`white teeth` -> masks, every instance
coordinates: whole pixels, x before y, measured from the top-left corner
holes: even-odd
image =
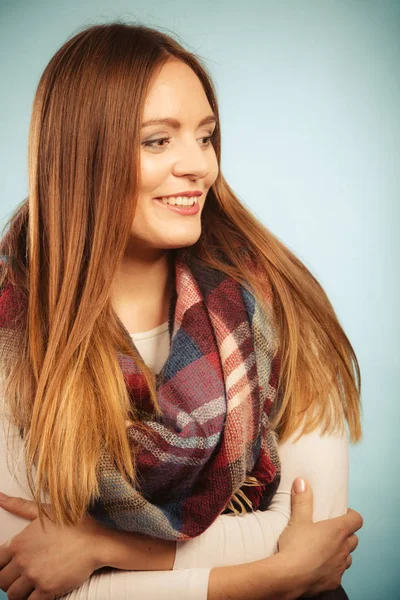
[[[161,199],[164,204],[192,206],[192,205],[197,202],[197,197],[190,197],[192,198],[184,197],[165,197],[161,198]]]

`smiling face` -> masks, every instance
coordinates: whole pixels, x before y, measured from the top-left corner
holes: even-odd
[[[166,249],[190,246],[197,242],[201,234],[201,215],[208,191],[218,176],[218,164],[211,137],[215,129],[216,124],[212,109],[199,79],[189,66],[174,58],[165,63],[153,83],[146,98],[143,116],[140,157],[141,164],[138,206],[131,231],[132,235],[141,248]],[[188,207],[180,210],[175,207],[171,208],[156,198],[179,195],[183,192],[197,192],[198,211],[192,209],[188,214]],[[165,122],[145,124],[147,121],[169,119]]]

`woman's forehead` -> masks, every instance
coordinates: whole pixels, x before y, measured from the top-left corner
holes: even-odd
[[[183,122],[199,122],[213,112],[200,80],[191,68],[181,61],[171,60],[164,64],[152,83],[150,87],[145,101],[143,118],[143,122],[150,120],[171,117]]]

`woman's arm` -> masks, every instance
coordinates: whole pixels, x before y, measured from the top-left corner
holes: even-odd
[[[239,587],[239,583],[235,577],[245,573],[236,567],[227,572],[222,565],[235,565],[271,555],[276,549],[276,542],[290,515],[290,489],[293,479],[298,475],[303,475],[314,489],[314,520],[327,518],[346,512],[348,464],[347,451],[347,436],[320,436],[316,431],[303,437],[294,445],[290,440],[280,446],[282,469],[281,484],[269,510],[265,512],[260,511],[240,517],[221,515],[213,525],[199,537],[179,544],[179,548],[186,551],[178,557],[189,561],[195,558],[195,545],[201,540],[197,557],[199,564],[194,563],[195,568],[174,572],[162,571],[144,572],[105,570],[96,572],[81,586],[68,596],[72,598],[94,600],[117,597],[123,593],[135,593],[136,600],[149,600],[162,595],[164,589],[174,590],[175,598],[194,598],[198,600],[210,600],[207,596],[208,583],[215,585],[222,576],[229,585],[234,580]],[[0,527],[6,535],[5,540],[23,528],[27,522],[9,514],[13,527]],[[7,494],[23,495],[15,486],[8,472],[8,489],[4,489]],[[209,534],[211,529],[216,530],[219,519],[225,522],[218,541]],[[133,556],[128,544],[125,548],[125,559]],[[216,551],[210,554],[210,544],[221,544]],[[210,579],[211,564],[222,568],[214,570]],[[186,569],[181,563],[173,565],[175,569]],[[269,517],[277,519],[275,530]],[[3,483],[7,487],[7,471]],[[322,490],[324,481],[328,489]],[[246,533],[246,523],[251,523]],[[5,465],[5,461],[0,461],[0,465]],[[124,549],[120,545],[119,554]]]
[[[281,483],[268,511],[260,511],[240,517],[221,515],[206,532],[190,541],[179,543],[179,549],[188,549],[187,553],[181,555],[191,568],[185,568],[180,562],[179,569],[172,572],[152,571],[154,572],[110,571],[101,575],[96,573],[82,586],[67,596],[69,600],[107,600],[128,593],[134,600],[151,600],[156,597],[160,600],[170,598],[195,600],[260,599],[296,598],[302,595],[301,584],[294,565],[284,565],[281,553],[270,556],[266,561],[256,560],[276,551],[276,541],[289,520],[292,482],[298,474],[306,479],[313,490],[314,505],[313,520],[318,521],[332,518],[346,513],[348,489],[348,434],[321,436],[317,430],[303,436],[294,444],[293,438],[280,445],[282,472]],[[217,521],[223,521],[223,527],[217,530]],[[266,581],[271,587],[266,590]]]
[[[322,436],[319,429],[294,441],[296,434],[279,446],[282,472],[281,482],[268,511],[256,511],[241,517],[222,515],[200,536],[186,542],[179,542],[173,572],[164,571],[142,572],[109,570],[100,574],[96,572],[83,586],[68,595],[68,600],[91,600],[106,599],[129,593],[138,600],[150,600],[156,597],[163,600],[168,598],[201,600],[222,599],[235,590],[239,595],[250,581],[256,582],[252,561],[272,556],[277,550],[277,542],[290,517],[291,487],[294,479],[298,476],[304,477],[312,488],[314,501],[313,520],[318,521],[345,514],[347,510],[348,486],[348,434]],[[292,597],[287,590],[278,591],[282,564],[270,564],[275,577],[265,572],[265,576],[276,588],[271,597],[278,598],[280,593],[287,598]],[[118,550],[129,558],[129,545]],[[247,571],[238,569],[238,565],[249,567]]]
[[[301,577],[280,553],[264,561],[259,561],[249,564],[211,569],[192,569],[176,571],[129,572],[107,568],[95,573],[77,589],[63,596],[61,600],[113,600],[117,598],[128,597],[133,600],[205,600],[266,600],[293,600],[301,595],[306,588]]]

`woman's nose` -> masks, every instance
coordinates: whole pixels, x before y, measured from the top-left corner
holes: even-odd
[[[207,151],[200,147],[199,143],[196,139],[194,142],[190,142],[182,145],[173,167],[174,176],[190,176],[198,178],[203,178],[209,173],[209,160]]]

